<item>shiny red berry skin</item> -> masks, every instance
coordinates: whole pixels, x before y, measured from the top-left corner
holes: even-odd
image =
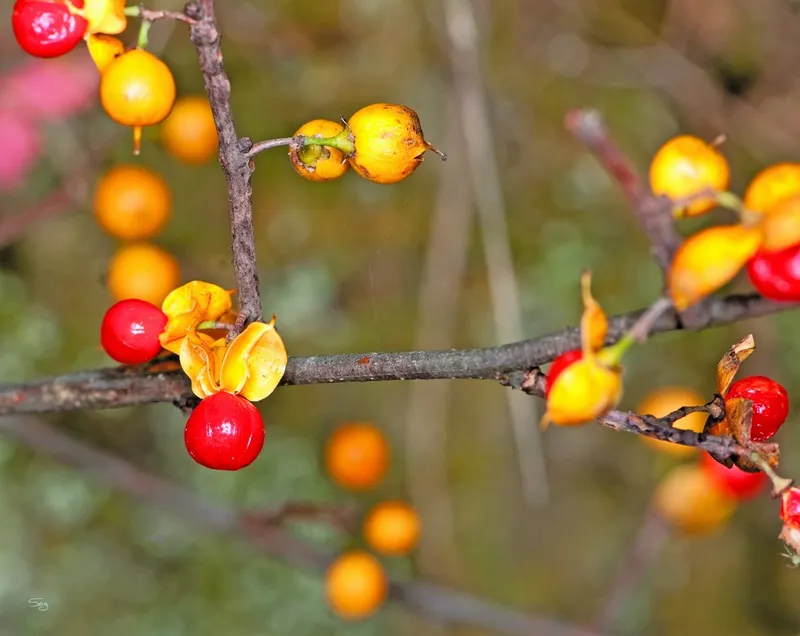
[[[703,453],[701,464],[718,488],[739,500],[749,499],[761,492],[767,486],[768,476],[762,472],[752,473],[746,472],[734,466],[729,469],[716,461],[707,453]]]
[[[265,431],[263,420],[257,408],[245,398],[224,391],[212,395],[202,400],[189,417],[184,432],[185,443],[188,453],[197,463],[210,469],[235,471],[250,465],[259,455],[264,445]]]
[[[558,376],[568,367],[573,363],[581,359],[583,354],[581,349],[576,349],[564,353],[555,359],[552,363],[546,375],[545,382],[545,399],[549,394],[550,390]]]
[[[129,299],[118,302],[110,307],[104,316],[101,327],[101,343],[103,348],[112,359],[123,364],[139,364],[149,361],[161,352],[162,348],[159,338],[167,322],[167,317],[159,307],[140,299]]]
[[[763,297],[778,301],[800,301],[800,244],[775,252],[759,252],[747,265],[747,274],[752,285]]]
[[[17,42],[24,51],[33,56],[43,58],[52,58],[61,56],[71,51],[83,38],[87,29],[87,21],[82,17],[71,14],[66,4],[59,1],[35,0],[17,0],[12,11],[12,28]],[[79,7],[83,5],[82,1],[72,3]]]
[[[788,395],[785,389],[778,383],[769,378],[762,376],[750,376],[737,381],[729,389],[725,399],[737,397],[751,400],[753,414],[751,426],[751,441],[762,442],[767,440],[773,436],[788,417],[789,407]]]
[[[783,493],[781,502],[780,517],[786,524],[795,527],[800,528],[800,488],[793,487]]]

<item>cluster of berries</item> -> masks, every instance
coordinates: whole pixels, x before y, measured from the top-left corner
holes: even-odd
[[[703,453],[698,462],[672,468],[656,489],[655,504],[661,515],[680,531],[693,535],[711,532],[722,526],[734,512],[738,502],[752,497],[763,491],[769,480],[764,472],[746,472],[735,466],[728,468],[713,459],[709,454],[692,447],[678,445],[642,437],[644,443],[674,458],[691,458]],[[725,394],[726,402],[738,397],[752,401],[751,441],[759,443],[771,440],[789,416],[789,402],[787,392],[780,384],[765,376],[751,376],[735,381]],[[637,412],[662,417],[685,406],[702,405],[705,401],[699,393],[684,387],[665,387],[653,391],[639,405]],[[690,414],[674,423],[675,428],[700,432],[705,429],[706,414],[698,412]]]
[[[160,306],[140,299],[128,299],[117,302],[105,314],[101,328],[101,344],[111,358],[123,364],[143,364],[159,356],[163,350],[178,354],[181,367],[190,379],[193,392],[202,400],[187,420],[184,435],[187,451],[196,462],[211,469],[238,470],[251,464],[262,451],[265,436],[264,423],[258,410],[252,403],[264,399],[274,391],[283,376],[288,358],[283,342],[274,327],[275,321],[252,323],[228,342],[228,334],[238,315],[232,311],[230,291],[206,282],[193,281],[171,291]]]
[[[302,136],[306,138],[304,145],[299,148],[291,147],[289,153],[292,166],[301,177],[316,182],[330,181],[343,176],[350,166],[361,177],[375,183],[384,184],[396,183],[408,177],[420,164],[426,151],[431,150],[444,159],[444,155],[425,140],[417,112],[405,106],[386,103],[377,103],[362,108],[345,121],[339,122],[321,119],[316,119],[306,123],[295,132],[295,137]]]
[[[666,142],[655,155],[650,166],[650,184],[654,194],[668,196],[674,203],[675,217],[694,217],[707,213],[719,205],[733,210],[740,216],[737,224],[710,226],[688,237],[677,250],[669,271],[668,282],[669,291],[677,309],[682,311],[728,283],[745,267],[751,283],[763,296],[778,301],[800,301],[800,163],[781,163],[765,168],[753,178],[747,188],[743,199],[728,191],[730,180],[730,166],[714,142],[710,144],[697,137],[682,135]]]
[[[389,445],[382,432],[371,423],[350,422],[339,425],[327,441],[324,452],[325,470],[337,484],[351,491],[362,492],[375,488],[383,478],[388,468],[390,455]],[[384,568],[376,557],[364,550],[352,550],[341,555],[330,565],[325,578],[326,596],[331,609],[340,617],[350,620],[362,619],[377,610],[385,602],[388,591],[388,579]],[[402,556],[408,554],[416,545],[420,535],[420,520],[415,510],[404,501],[382,501],[369,511],[363,522],[363,538],[371,549],[386,556]]]

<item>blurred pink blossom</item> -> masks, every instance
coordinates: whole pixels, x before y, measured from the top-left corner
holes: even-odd
[[[66,58],[50,60],[29,60],[16,68],[0,81],[0,103],[23,116],[47,121],[66,117],[89,108],[96,102],[99,77],[97,70],[87,53],[80,49]]]
[[[39,133],[36,125],[29,120],[19,117],[13,113],[5,111],[0,111],[0,138],[2,142],[0,149],[0,190],[10,190],[22,185],[28,173],[35,164],[41,149]]]

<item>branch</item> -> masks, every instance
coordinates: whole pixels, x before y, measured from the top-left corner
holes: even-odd
[[[191,524],[247,543],[264,554],[293,567],[324,571],[331,562],[334,556],[293,535],[281,525],[289,516],[295,519],[320,508],[310,505],[288,504],[271,513],[256,515],[241,512],[205,497],[201,497],[181,487],[138,468],[119,458],[82,444],[35,418],[12,417],[0,419],[0,432],[12,439],[56,460],[83,470],[97,477],[98,482],[159,507]],[[596,632],[550,619],[532,616],[476,598],[470,595],[422,582],[392,582],[390,588],[391,598],[430,618],[445,623],[477,626],[491,632],[517,636],[540,634],[551,636],[599,636]]]
[[[565,123],[568,130],[594,153],[607,172],[618,182],[629,201],[635,215],[642,226],[649,240],[654,257],[663,271],[667,271],[673,255],[681,241],[672,213],[673,203],[668,197],[655,197],[634,167],[621,150],[615,141],[611,138],[599,113],[593,110],[574,110],[567,113]]]
[[[253,144],[247,139],[238,139],[230,106],[231,84],[223,66],[220,37],[214,10],[214,0],[198,0],[188,4],[185,9],[186,16],[191,19],[190,37],[197,50],[199,64],[204,80],[219,139],[219,158],[227,183],[232,243],[233,263],[242,320],[231,333],[232,338],[250,322],[262,320],[252,214],[252,188],[251,181],[253,166],[248,155]]]
[[[522,373],[551,361],[561,353],[579,347],[579,330],[572,328],[560,332],[504,345],[479,349],[346,354],[289,358],[282,385],[301,385],[398,380],[462,379],[500,379],[515,372]],[[119,407],[158,402],[184,403],[191,396],[188,377],[180,370],[152,373],[135,368],[124,367],[95,370],[18,384],[0,385],[0,415]],[[797,304],[772,302],[754,293],[711,299],[706,321],[701,328],[724,325],[797,307]],[[609,344],[617,341],[642,315],[642,310],[616,316],[609,320]],[[685,329],[673,310],[661,315],[652,327],[652,334]]]

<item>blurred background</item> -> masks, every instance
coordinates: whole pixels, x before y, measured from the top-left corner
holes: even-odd
[[[298,178],[281,148],[259,155],[253,183],[256,238],[264,311],[276,314],[290,355],[486,346],[576,326],[580,313],[579,274],[592,269],[595,294],[610,315],[644,307],[660,294],[660,274],[620,192],[586,150],[562,129],[566,109],[598,108],[617,140],[644,173],[657,146],[682,131],[710,139],[724,133],[736,193],[767,163],[798,159],[800,84],[793,79],[800,60],[800,17],[792,0],[357,0],[240,2],[217,3],[238,133],[256,140],[290,135],[307,119],[345,117],[373,101],[407,104],[419,113],[427,139],[451,156],[445,164],[431,154],[413,176],[393,187],[373,185],[350,173],[334,183],[314,184]],[[629,436],[592,426],[535,433],[542,404],[489,382],[382,383],[282,388],[260,405],[268,430],[265,451],[250,469],[228,475],[196,466],[183,449],[183,414],[171,405],[54,415],[40,418],[83,443],[105,449],[210,501],[261,511],[293,500],[350,504],[362,510],[381,499],[408,498],[422,515],[423,539],[413,558],[385,562],[397,579],[430,581],[534,614],[588,626],[600,612],[647,516],[651,492],[673,461]],[[446,627],[394,603],[364,623],[346,624],[329,613],[318,574],[286,567],[236,541],[119,492],[98,479],[5,438],[0,441],[0,634],[119,635],[494,634],[476,627]],[[0,29],[0,382],[14,382],[109,365],[99,345],[99,322],[112,299],[104,283],[108,263],[118,246],[93,221],[90,192],[101,173],[120,161],[145,165],[161,173],[174,191],[174,216],[156,242],[179,260],[182,280],[205,279],[232,288],[225,182],[217,162],[184,166],[164,152],[156,130],[146,130],[141,158],[132,157],[130,133],[109,121],[95,100],[97,75],[83,45],[60,61],[35,62],[20,52],[5,19]],[[706,538],[669,537],[656,551],[607,634],[797,635],[800,630],[800,577],[781,556],[777,504],[765,496],[743,505],[725,528]],[[769,374],[798,396],[800,340],[796,314],[788,313],[707,331],[661,335],[629,356],[623,406],[632,410],[649,391],[664,384],[686,385],[712,397],[716,361],[730,345],[752,331],[758,346],[744,373]],[[356,498],[331,485],[321,466],[321,449],[332,427],[344,420],[372,421],[386,432],[393,453],[390,474],[376,491]],[[180,94],[199,94],[204,86],[185,26],[160,22],[151,30],[151,45],[173,69]],[[800,435],[794,408],[779,438],[784,472],[800,476]],[[360,545],[360,539],[318,525],[301,530],[308,539],[334,551]],[[687,232],[727,217],[720,212],[681,226]],[[181,2],[161,0],[151,8],[181,9]],[[31,597],[47,602],[47,612],[29,606]],[[123,37],[134,42],[137,20]]]

